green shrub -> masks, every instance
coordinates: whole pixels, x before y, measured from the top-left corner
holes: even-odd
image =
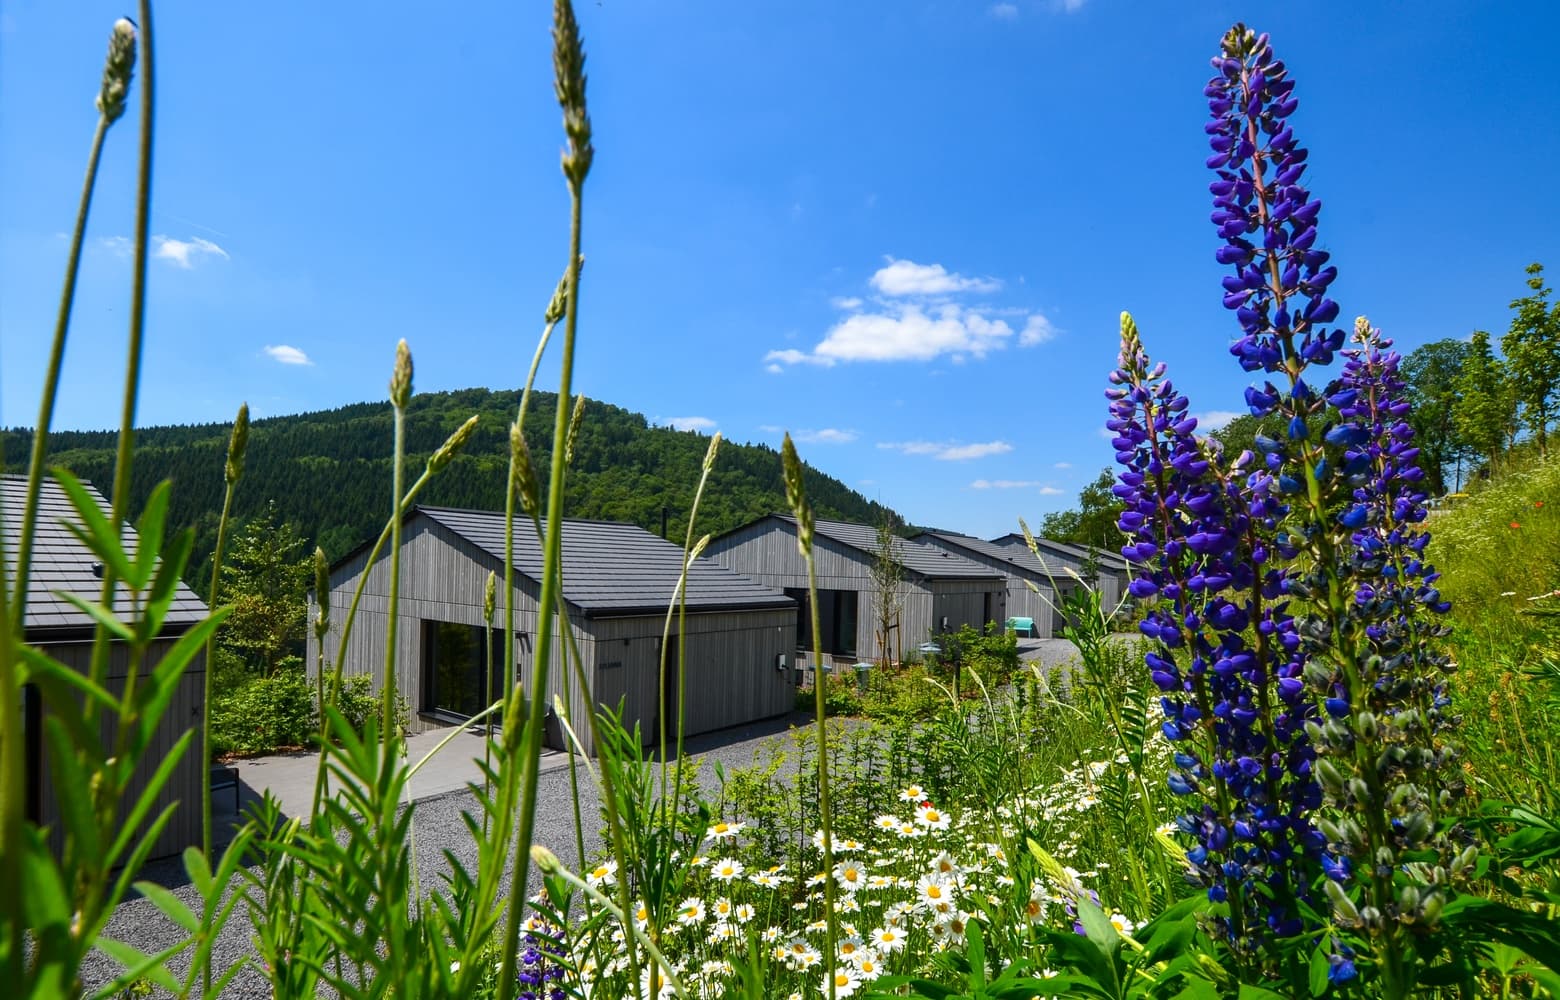
[[[235,691],[217,696],[212,705],[210,742],[213,755],[253,755],[310,745],[318,725],[313,685],[300,669],[280,670],[270,677],[256,678]]]
[[[931,680],[931,674],[927,667],[918,664],[896,668],[875,669],[869,674],[867,689],[862,700],[864,713],[873,719],[930,719],[947,701]]]

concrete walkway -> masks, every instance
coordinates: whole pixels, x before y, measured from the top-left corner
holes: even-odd
[[[481,767],[485,742],[485,730],[448,727],[410,736],[406,742],[406,759],[414,766],[433,754],[409,779],[408,800],[418,801],[465,790],[471,782],[480,785],[484,779]],[[260,799],[266,791],[279,801],[283,813],[291,818],[309,815],[319,763],[318,753],[302,751],[234,761],[240,781],[239,800],[241,807]],[[568,756],[560,751],[543,749],[540,769],[543,774],[567,767]],[[213,805],[215,815],[232,815],[233,797],[220,795]]]

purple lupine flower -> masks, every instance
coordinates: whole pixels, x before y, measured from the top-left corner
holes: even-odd
[[[1341,612],[1319,605],[1316,616],[1326,623],[1328,658],[1318,657],[1312,680],[1324,691],[1330,721],[1313,727],[1313,742],[1328,759],[1323,784],[1341,819],[1321,824],[1329,839],[1328,876],[1344,884],[1352,873],[1367,891],[1373,875],[1392,875],[1406,853],[1449,846],[1436,832],[1437,818],[1462,791],[1462,777],[1444,740],[1436,739],[1451,725],[1444,685],[1451,661],[1436,645],[1450,630],[1438,620],[1450,608],[1435,586],[1439,574],[1424,560],[1426,508],[1399,362],[1390,342],[1361,317],[1340,376],[1328,394],[1340,419],[1324,436],[1341,474],[1321,485],[1337,510],[1335,534],[1345,536],[1332,571],[1353,596]],[[1444,885],[1419,883],[1387,899],[1368,898],[1358,920],[1396,918],[1410,924],[1432,921],[1443,901]],[[1366,811],[1387,817],[1385,827],[1374,831],[1347,818]],[[1366,755],[1355,751],[1359,742],[1371,748]]]
[[[1269,540],[1287,510],[1275,494],[1273,477],[1260,469],[1238,479],[1256,461],[1248,452],[1227,463],[1215,444],[1196,439],[1186,397],[1177,393],[1161,365],[1150,367],[1132,319],[1123,314],[1121,364],[1111,376],[1109,427],[1122,471],[1114,493],[1125,503],[1117,525],[1131,540],[1121,552],[1140,568],[1133,592],[1158,598],[1139,627],[1157,645],[1145,658],[1165,710],[1164,732],[1178,746],[1168,787],[1195,802],[1177,824],[1196,839],[1186,858],[1212,900],[1231,903],[1225,930],[1238,948],[1258,948],[1257,927],[1285,935],[1301,930],[1297,902],[1308,882],[1292,869],[1318,853],[1323,841],[1306,818],[1320,801],[1305,724],[1313,710],[1306,699],[1297,637],[1283,597],[1287,571],[1267,558],[1277,546]]]
[[[1220,54],[1211,61],[1216,72],[1205,89],[1212,117],[1206,127],[1212,152],[1206,163],[1218,176],[1209,188],[1215,199],[1211,220],[1224,241],[1215,258],[1234,269],[1223,281],[1225,306],[1237,313],[1244,335],[1230,348],[1246,371],[1295,372],[1308,363],[1327,364],[1343,342],[1343,332],[1323,329],[1338,315],[1338,306],[1325,295],[1337,272],[1325,250],[1317,249],[1317,219],[1321,205],[1301,183],[1309,152],[1298,145],[1287,121],[1298,105],[1285,65],[1274,57],[1268,38],[1237,24],[1225,35]],[[1254,412],[1269,413],[1276,402],[1271,391],[1247,399]]]

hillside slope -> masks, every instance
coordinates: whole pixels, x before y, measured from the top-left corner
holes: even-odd
[[[378,533],[391,506],[392,418],[388,403],[360,403],[328,410],[258,420],[252,426],[244,473],[234,505],[240,522],[274,501],[281,519],[294,523],[333,559]],[[565,498],[567,516],[627,521],[659,533],[665,507],[674,539],[681,540],[708,443],[707,435],[650,426],[644,416],[606,403],[588,401]],[[508,460],[508,428],[518,404],[518,393],[471,389],[414,396],[406,421],[409,482],[421,471],[428,455],[473,412],[481,417],[476,433],[462,454],[419,497],[425,503],[501,511]],[[137,508],[159,480],[174,480],[172,520],[198,529],[192,568],[210,555],[223,496],[223,465],[231,425],[206,424],[150,427],[138,430],[132,490]],[[785,506],[779,452],[767,446],[723,443],[701,507],[699,530],[715,533]],[[50,462],[105,487],[112,482],[116,433],[63,431],[50,434]],[[818,516],[873,523],[884,509],[834,478],[808,468],[806,489]],[[557,397],[539,391],[533,394],[525,432],[545,488]],[[24,471],[32,435],[25,429],[0,430],[4,471]]]

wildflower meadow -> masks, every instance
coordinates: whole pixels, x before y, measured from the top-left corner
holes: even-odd
[[[178,676],[223,620],[222,602],[146,675],[112,688],[101,672],[112,640],[144,650],[170,604],[191,540],[165,530],[167,485],[139,513],[127,507],[144,313],[155,84],[151,3],[140,0],[136,21],[113,26],[100,113],[54,345],[61,358],[99,153],[128,99],[140,99],[138,218],[123,431],[110,517],[62,474],[104,576],[100,599],[77,602],[98,624],[94,668],[84,674],[27,644],[21,630],[36,510],[30,503],[0,590],[0,980],[14,997],[222,996],[244,964],[261,972],[273,997],[498,998],[1167,998],[1555,996],[1560,993],[1560,669],[1554,605],[1560,562],[1508,564],[1519,530],[1555,545],[1556,465],[1542,461],[1432,518],[1392,337],[1329,296],[1340,267],[1326,249],[1323,205],[1309,188],[1303,93],[1269,37],[1239,23],[1212,40],[1207,102],[1210,288],[1230,313],[1229,362],[1250,379],[1243,404],[1265,429],[1239,454],[1199,430],[1194,404],[1150,353],[1156,335],[1122,313],[1117,368],[1094,373],[1117,464],[1120,548],[1134,574],[1121,608],[1082,587],[1061,610],[1075,658],[1055,671],[1027,664],[1007,678],[924,679],[928,709],[865,721],[826,718],[826,684],[814,684],[816,718],[747,766],[696,775],[676,727],[647,749],[608,703],[580,718],[545,697],[550,669],[581,685],[559,588],[566,477],[584,406],[559,405],[546,468],[534,466],[522,422],[543,361],[556,361],[560,401],[573,394],[593,141],[582,38],[569,0],[554,2],[553,63],[569,209],[563,265],[510,433],[507,533],[538,532],[546,557],[532,688],[515,685],[473,722],[499,721],[466,822],[476,859],[425,880],[413,859],[419,809],[404,800],[413,761],[393,739],[403,713],[392,668],[380,675],[378,718],[342,712],[344,648],[321,652],[321,755],[312,816],[286,818],[271,798],[250,809],[226,850],[214,849],[208,800],[203,845],[182,858],[195,903],[137,877],[166,814],[150,807],[181,755],[210,755],[198,725],[161,761],[148,748]],[[575,852],[533,846],[543,728],[551,709],[565,732],[599,752],[570,758],[572,787],[593,787],[599,810],[574,805]],[[397,458],[379,551],[399,570],[402,514],[471,437],[469,421],[418,471],[405,462],[400,431],[414,383],[413,351],[402,341],[389,368]],[[26,686],[45,700],[49,763],[68,806],[54,831],[27,818],[17,720]],[[180,929],[172,947],[146,952],[103,933],[113,910],[137,893]],[[782,449],[786,493],[811,568],[814,519],[790,436]],[[213,962],[213,941],[244,919],[254,954],[237,966]],[[37,502],[58,365],[48,375],[28,486]],[[490,581],[486,614],[513,663],[514,613],[494,596],[509,580]],[[225,485],[242,480],[248,415],[235,421]],[[109,983],[84,982],[88,956],[108,955],[123,971]],[[686,529],[684,573],[703,548],[696,501]],[[127,552],[117,525],[130,520],[141,541]],[[713,437],[696,498],[720,459]],[[585,852],[585,831],[602,831],[603,853]],[[399,598],[390,591],[390,660]],[[673,601],[664,634],[682,635]]]

